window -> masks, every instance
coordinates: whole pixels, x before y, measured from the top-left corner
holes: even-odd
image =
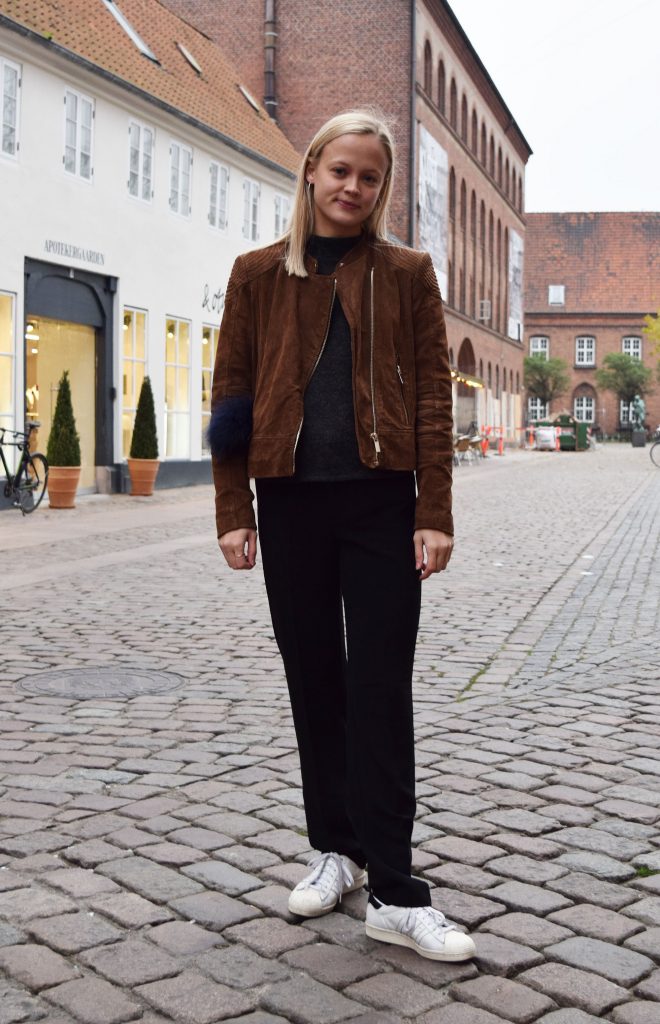
[[[491,177],[495,177],[495,148],[494,137],[491,133],[490,139],[489,150],[489,167],[488,167]]]
[[[473,107],[471,122],[471,149],[476,156],[478,149],[478,120],[476,111]]]
[[[244,179],[243,185],[244,199],[243,226],[243,237],[253,241],[257,241],[259,237],[258,223],[259,221],[259,209],[260,187],[258,183],[250,179]]]
[[[545,419],[548,415],[548,404],[543,402],[540,398],[533,397],[528,398],[528,417],[530,421]]]
[[[441,59],[438,66],[438,84],[437,105],[442,114],[445,115],[446,111],[446,78],[444,62]]]
[[[120,10],[114,0],[103,0],[104,4],[140,52],[149,59],[156,63],[160,63],[157,58]]]
[[[542,356],[547,360],[549,357],[549,338],[546,336],[532,336],[530,339],[530,356]]]
[[[620,421],[621,425],[629,425],[632,421],[631,413],[632,411],[632,404],[624,401],[620,401]]]
[[[584,395],[574,398],[574,415],[575,419],[581,422],[587,422],[592,423],[594,420],[594,400],[593,396],[587,395]]]
[[[229,172],[228,168],[215,162],[210,163],[210,193],[208,218],[211,225],[221,230],[226,230],[228,223],[228,194]]]
[[[14,366],[14,295],[0,292],[0,427],[14,428],[14,409],[13,390]],[[28,359],[30,353],[28,347]]]
[[[2,110],[2,140],[1,151],[3,155],[12,157],[16,156],[19,147],[18,136],[19,106],[19,93],[21,84],[20,67],[0,58],[0,95]]]
[[[128,190],[130,195],[145,201],[150,201],[153,195],[152,181],[153,169],[153,148],[154,134],[151,129],[136,122],[129,122],[129,169]]]
[[[461,106],[461,138],[467,145],[468,139],[468,106],[465,93],[463,92]]]
[[[424,76],[423,83],[425,92],[430,96],[432,95],[432,53],[429,41],[427,40],[424,47],[424,66],[423,70]]]
[[[123,316],[123,354],[122,377],[122,458],[128,458],[137,404],[146,369],[146,312],[128,307],[124,307]]]
[[[94,110],[93,100],[72,90],[65,90],[65,148],[63,160],[65,171],[69,173],[90,181],[93,175],[92,160],[92,145]]]
[[[166,323],[165,396],[165,428],[166,446],[165,455],[169,458],[188,458],[190,449],[190,322],[168,317]]]
[[[485,124],[482,120],[481,129],[480,157],[480,161],[485,169],[487,162],[487,133]]]
[[[290,206],[290,198],[279,194],[275,196],[275,237],[278,238],[286,232],[289,224]]]
[[[173,141],[170,146],[170,190],[169,203],[171,211],[186,217],[190,215],[191,209],[191,178],[193,157],[192,150],[188,147]]]
[[[592,336],[578,336],[576,339],[576,365],[583,366],[591,366],[595,365],[595,338]]]
[[[202,432],[202,451],[208,455],[210,451],[207,439],[207,432],[211,416],[211,405],[212,379],[219,334],[219,328],[208,325],[202,325],[202,389],[201,400],[202,420],[201,424]]]
[[[456,82],[454,78],[452,77],[450,85],[450,124],[452,128],[456,129],[457,127],[458,114],[457,91]]]
[[[622,352],[629,355],[634,359],[641,360],[642,356],[642,339],[638,336],[627,336],[622,338]]]
[[[565,285],[548,285],[548,305],[558,305],[563,306],[565,303]]]

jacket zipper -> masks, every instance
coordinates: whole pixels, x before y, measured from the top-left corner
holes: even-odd
[[[379,441],[377,430],[377,424],[375,400],[374,377],[374,269],[372,265],[370,277],[370,377],[373,430],[370,436],[373,442],[375,450],[375,464],[378,465],[381,448]]]
[[[305,392],[313,376],[322,356],[327,342],[336,292],[337,283],[336,278],[333,281],[333,287],[331,301],[327,318],[326,328],[321,347],[312,369],[307,379],[303,393],[303,401]],[[304,412],[300,422],[296,436],[293,449],[293,471],[295,474],[295,459],[297,447],[302,429],[304,418]]]
[[[396,353],[396,370],[400,385],[400,391],[406,425],[409,425],[409,421],[408,412],[405,400],[404,386],[404,382],[400,365],[400,358],[398,353]]]

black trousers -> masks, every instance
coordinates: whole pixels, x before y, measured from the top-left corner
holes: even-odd
[[[262,560],[275,635],[284,664],[300,756],[303,790],[310,845],[323,852],[338,851],[368,869],[370,890],[382,902],[399,906],[430,905],[428,884],[411,876],[411,837],[415,808],[412,672],[419,617],[421,585],[415,568],[413,544],[415,489],[413,473],[381,479],[315,483],[283,479],[257,480],[258,518]]]

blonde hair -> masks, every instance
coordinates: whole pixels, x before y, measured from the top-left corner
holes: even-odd
[[[313,231],[314,223],[314,210],[313,187],[307,185],[306,174],[309,163],[318,159],[326,145],[342,135],[350,134],[375,135],[385,148],[389,164],[376,206],[362,226],[362,230],[376,239],[387,240],[387,214],[391,196],[395,157],[392,131],[382,115],[377,110],[359,109],[340,113],[329,120],[321,127],[312,140],[303,158],[299,171],[289,227],[284,237],[286,243],[285,266],[288,274],[304,278],[308,276],[304,261],[306,244]]]

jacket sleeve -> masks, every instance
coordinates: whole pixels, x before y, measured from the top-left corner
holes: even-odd
[[[220,330],[213,378],[210,433],[218,441],[223,430],[227,430],[231,417],[224,416],[224,410],[239,398],[251,403],[253,382],[253,319],[249,285],[239,256],[234,265],[226,291],[224,311]],[[235,439],[227,438],[223,453],[219,456],[220,445],[213,444],[212,466],[215,491],[216,525],[218,537],[231,530],[242,528],[257,528],[247,466],[249,438],[245,438],[243,444],[236,444]]]
[[[451,374],[442,301],[430,255],[423,254],[413,282],[413,324],[415,351],[417,404],[416,412],[417,482],[418,492],[415,523],[415,529],[438,529],[452,536],[454,532],[452,512],[453,423]]]

